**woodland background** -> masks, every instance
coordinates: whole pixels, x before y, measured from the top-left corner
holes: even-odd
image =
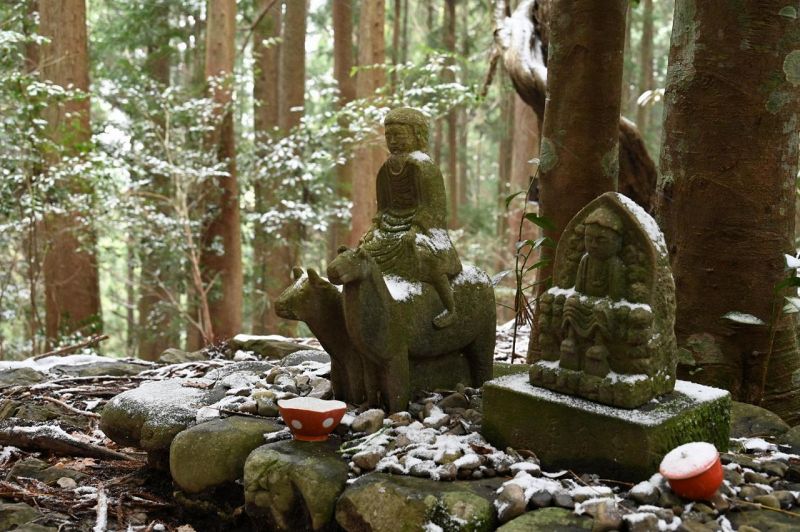
[[[493,70],[495,7],[490,1],[211,0],[9,0],[0,9],[0,360],[34,355],[105,332],[104,353],[155,359],[167,347],[197,348],[240,332],[300,334],[275,317],[268,302],[290,283],[291,265],[323,269],[333,250],[362,234],[374,208],[374,177],[385,155],[380,120],[389,107],[416,105],[432,118],[431,154],[442,169],[448,190],[453,238],[462,256],[492,274],[512,268],[523,194],[506,206],[505,197],[527,188],[538,164],[539,124],[531,108],[518,97],[502,65]],[[662,103],[673,9],[672,0],[642,0],[628,6],[621,112],[638,124],[651,156],[657,161],[660,146]],[[513,285],[506,278],[498,288],[500,305],[513,306]],[[503,321],[514,315],[501,306],[498,314]]]

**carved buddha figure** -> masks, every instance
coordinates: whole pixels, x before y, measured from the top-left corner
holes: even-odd
[[[407,279],[430,283],[439,295],[445,308],[433,321],[434,326],[441,328],[449,326],[455,321],[456,311],[450,280],[461,271],[461,264],[447,232],[446,215],[446,198],[442,174],[427,154],[428,128],[424,115],[415,109],[401,108],[390,111],[384,121],[386,141],[391,155],[379,170],[376,183],[378,208],[370,228],[358,245],[366,250],[379,265],[383,273],[397,275]]]
[[[606,375],[610,369],[608,360],[609,352],[606,345],[614,328],[613,302],[625,299],[626,275],[624,262],[619,255],[622,247],[622,222],[616,214],[605,208],[600,208],[591,213],[585,220],[584,245],[586,250],[579,263],[575,284],[575,293],[565,300],[562,326],[565,331],[565,337],[560,346],[561,356],[560,365],[568,369],[579,370],[601,377]],[[580,346],[588,341],[591,345],[583,354]]]

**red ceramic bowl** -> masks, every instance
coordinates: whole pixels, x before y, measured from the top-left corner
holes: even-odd
[[[678,447],[669,452],[662,461],[659,469],[661,474],[667,479],[673,491],[682,497],[692,500],[710,500],[723,482],[723,472],[718,451],[712,444],[704,442],[693,442]]]
[[[346,405],[343,401],[328,400],[306,397],[278,400],[279,413],[290,429],[295,439],[303,441],[323,441],[327,439],[331,431],[338,425],[346,411]]]

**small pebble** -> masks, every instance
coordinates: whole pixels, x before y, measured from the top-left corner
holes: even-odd
[[[526,509],[524,490],[518,485],[513,483],[505,484],[501,489],[494,504],[498,510],[498,518],[500,523],[504,523],[524,513]]]
[[[77,487],[77,483],[74,479],[67,477],[62,477],[57,480],[57,484],[64,489],[74,489]]]
[[[378,430],[383,426],[384,414],[383,410],[377,409],[370,409],[356,416],[352,423],[351,427],[354,432],[364,432],[368,434],[372,434]]]
[[[760,495],[753,498],[753,502],[769,508],[780,509],[781,505],[779,500],[775,496],[770,494]]]

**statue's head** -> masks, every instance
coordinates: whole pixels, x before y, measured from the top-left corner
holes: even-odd
[[[613,212],[607,208],[601,207],[588,215],[584,222],[585,227],[584,238],[584,242],[586,250],[590,257],[596,258],[602,260],[606,260],[616,255],[620,252],[622,245],[622,238],[623,224],[621,219]]]
[[[427,152],[429,132],[427,118],[419,111],[413,108],[404,107],[391,110],[384,121],[387,146],[392,154],[403,154],[415,151]]]

